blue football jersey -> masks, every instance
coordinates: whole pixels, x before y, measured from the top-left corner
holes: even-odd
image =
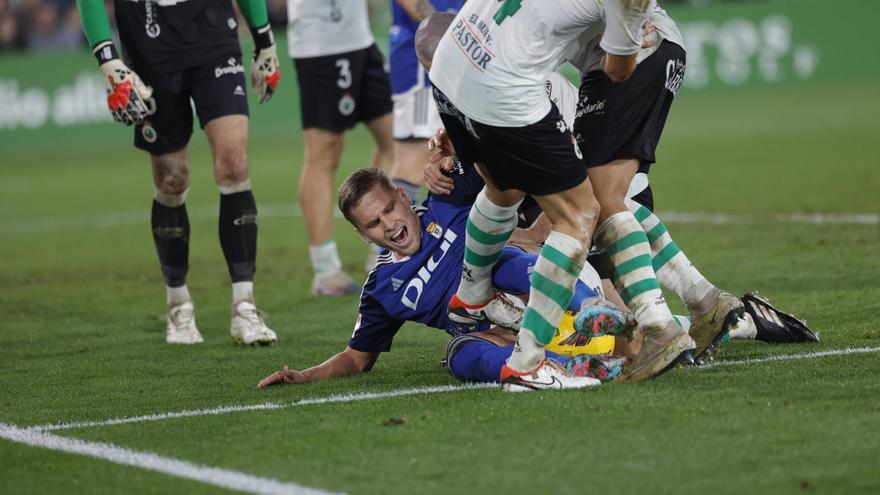
[[[414,37],[418,25],[395,0],[391,0],[392,14],[392,22],[389,34],[389,44],[390,78],[392,94],[402,94],[417,86],[421,88],[431,84],[427,75],[420,65],[415,54]],[[458,12],[465,0],[430,0],[437,12]]]
[[[411,257],[397,260],[386,249],[379,257],[377,265],[368,276],[361,294],[358,319],[348,347],[365,352],[384,352],[390,350],[392,339],[405,321],[414,321],[443,330],[452,335],[484,329],[488,326],[472,328],[459,326],[447,318],[447,304],[456,291],[460,280],[464,254],[466,225],[470,208],[483,185],[480,175],[472,172],[472,166],[457,163],[454,171],[456,183],[453,192],[448,195],[432,195],[415,210],[420,217],[421,243],[419,251]]]

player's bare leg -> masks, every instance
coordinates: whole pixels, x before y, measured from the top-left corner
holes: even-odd
[[[257,209],[248,174],[247,145],[248,139],[248,118],[243,115],[230,115],[211,120],[204,128],[214,157],[214,177],[220,191],[220,209],[218,223],[220,242],[227,264],[232,283],[232,315],[230,333],[235,341],[248,345],[256,344],[265,345],[275,343],[277,335],[265,324],[260,313],[255,307],[253,291],[253,281],[256,268],[257,226]]]
[[[338,132],[315,128],[310,128],[303,131],[305,146],[305,158],[299,184],[299,199],[305,222],[310,256],[315,276],[312,283],[312,291],[315,295],[326,296],[339,296],[353,293],[357,289],[352,280],[343,270],[337,247],[332,235],[332,228],[335,192],[334,187],[334,177],[338,166],[344,143],[344,135]]]
[[[373,119],[365,123],[374,140],[375,146],[372,161],[372,165],[388,173],[390,177],[394,166],[395,154],[395,149],[392,131],[393,127],[393,113],[388,113],[379,117]]]
[[[185,204],[189,183],[189,168],[187,148],[161,155],[151,155],[154,192],[151,214],[151,226],[155,244],[166,286],[166,304],[168,309],[166,331],[166,342],[172,344],[195,344],[203,341],[195,322],[194,306],[186,284],[186,277],[188,269],[189,223]]]
[[[613,281],[622,299],[633,312],[644,337],[640,351],[629,367],[623,379],[642,380],[663,372],[690,350],[694,349],[694,343],[687,333],[677,326],[665,301],[651,263],[651,248],[645,233],[625,203],[627,189],[639,166],[637,159],[621,159],[602,166],[590,168],[588,173],[601,208],[595,238],[596,246],[607,255],[613,266]]]
[[[403,188],[415,201],[419,196],[418,192],[423,181],[424,168],[428,161],[429,152],[427,139],[395,140],[395,157],[394,166],[390,176],[395,184]]]

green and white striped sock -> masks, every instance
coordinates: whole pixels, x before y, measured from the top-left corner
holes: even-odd
[[[477,305],[484,303],[492,296],[491,272],[501,253],[517,224],[517,211],[519,204],[508,207],[497,206],[486,197],[485,189],[479,193],[470,211],[466,228],[466,236],[464,260],[464,267],[457,295],[464,304]]]
[[[585,262],[586,250],[582,243],[573,237],[558,232],[552,231],[547,238],[536,262],[530,279],[531,285],[528,303],[519,334],[516,348],[507,365],[517,371],[524,372],[534,370],[545,356],[544,348],[553,337],[567,307],[572,299],[574,286]]]
[[[651,249],[645,232],[631,212],[625,211],[610,216],[598,228],[595,237],[596,244],[608,257],[613,267],[613,281],[624,302],[634,314],[636,319],[641,326],[649,326],[671,321],[672,315],[665,302],[651,262]]]
[[[639,222],[646,235],[651,247],[652,264],[658,280],[663,286],[671,290],[676,294],[689,306],[697,305],[714,287],[695,267],[672,239],[665,226],[659,218],[645,207],[640,205],[634,201],[627,199],[627,206]]]

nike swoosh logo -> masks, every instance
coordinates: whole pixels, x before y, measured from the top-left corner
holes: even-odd
[[[562,389],[562,383],[557,377],[553,376],[551,380],[546,382],[541,382],[534,380],[524,382],[533,388],[543,387],[546,388],[551,388]]]

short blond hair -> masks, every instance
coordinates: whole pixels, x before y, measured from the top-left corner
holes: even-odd
[[[351,213],[353,209],[357,207],[360,202],[367,193],[378,186],[395,193],[396,189],[386,174],[380,169],[373,167],[365,167],[354,171],[347,177],[340,187],[338,193],[338,208],[349,222],[356,226]]]

